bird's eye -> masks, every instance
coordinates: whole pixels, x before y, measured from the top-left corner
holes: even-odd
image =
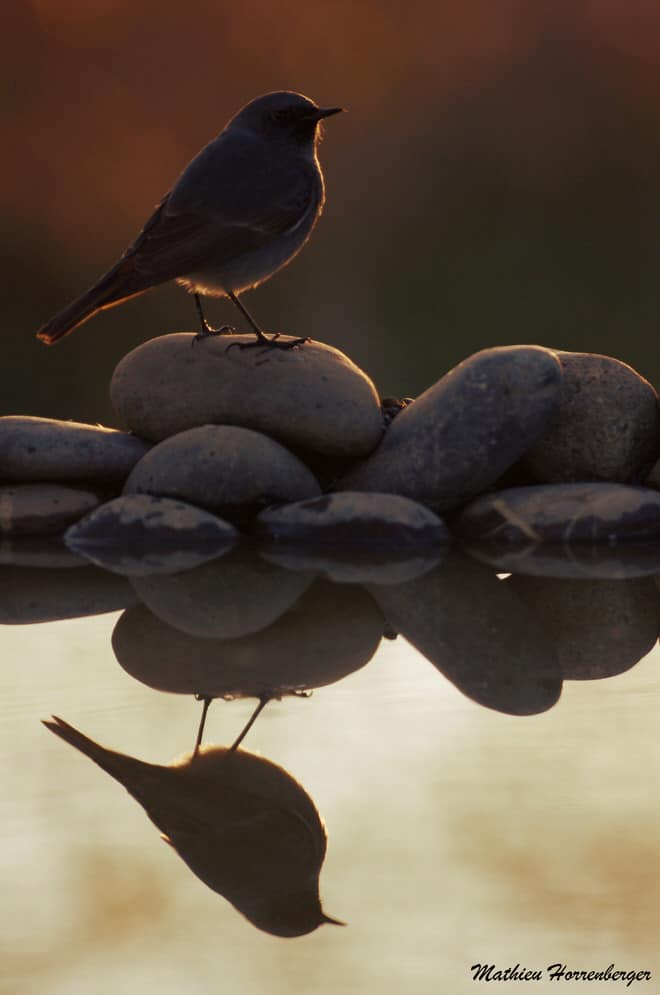
[[[289,118],[289,114],[288,110],[284,109],[280,109],[271,112],[271,119],[276,123],[283,123]]]

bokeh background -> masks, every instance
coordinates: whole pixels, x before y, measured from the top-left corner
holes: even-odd
[[[335,0],[331,3],[257,0],[173,3],[166,0],[3,0],[1,46],[3,149],[0,165],[3,362],[0,366],[2,413],[29,413],[114,423],[106,388],[114,366],[126,351],[155,334],[196,328],[192,301],[176,286],[162,288],[95,319],[56,348],[47,350],[33,339],[35,329],[113,263],[191,156],[218,131],[239,106],[264,90],[298,88],[323,103],[345,105],[351,113],[329,121],[321,152],[328,188],[327,210],[310,243],[290,267],[247,299],[265,328],[312,335],[346,350],[375,380],[382,393],[417,394],[460,359],[485,346],[522,342],[617,355],[660,384],[660,141],[660,6],[645,0],[470,0],[466,3]],[[230,304],[216,301],[209,309],[212,321],[236,321]]]

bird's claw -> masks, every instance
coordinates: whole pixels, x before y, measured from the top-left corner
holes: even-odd
[[[215,328],[205,323],[201,331],[196,334],[193,339],[191,344],[194,348],[195,343],[209,337],[213,337],[236,334],[236,329],[230,325],[223,325]]]
[[[285,341],[279,341],[282,333],[274,333],[270,338],[260,331],[254,341],[245,343],[234,342],[228,347],[227,352],[234,346],[242,350],[261,347],[270,348],[275,348],[285,350],[289,350],[297,346],[312,342],[309,337],[299,337]]]

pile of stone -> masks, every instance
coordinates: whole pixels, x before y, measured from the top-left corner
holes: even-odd
[[[195,342],[192,333],[153,338],[122,359],[112,378],[110,399],[127,432],[22,415],[0,418],[0,534],[8,537],[65,534],[69,549],[120,573],[157,572],[159,551],[180,552],[168,561],[168,570],[187,568],[225,552],[246,532],[281,549],[345,549],[408,555],[440,547],[456,535],[466,542],[504,546],[632,539],[660,540],[660,439],[657,394],[653,387],[630,367],[613,358],[526,346],[491,348],[474,355],[449,372],[412,403],[379,399],[371,380],[341,352],[318,342],[287,350],[241,347],[251,336],[217,337]]]

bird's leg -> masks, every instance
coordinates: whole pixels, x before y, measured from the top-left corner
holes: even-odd
[[[203,707],[195,745],[193,753],[193,756],[197,756],[200,748],[204,730],[208,709],[213,699],[211,697],[201,696],[197,696],[198,700],[203,700]]]
[[[249,731],[259,715],[266,705],[271,699],[271,695],[264,695],[259,698],[259,703],[241,732],[229,749],[229,752],[235,752]]]
[[[223,325],[217,328],[213,328],[207,321],[203,312],[200,296],[198,293],[194,293],[194,298],[200,322],[201,330],[193,339],[193,343],[210,336],[234,334],[235,330],[233,326],[227,325]]]
[[[231,291],[227,291],[228,295],[230,299],[241,312],[248,322],[260,341],[265,343],[270,341],[255,321],[248,310],[239,298],[238,295]]]
[[[280,332],[268,337],[253,319],[250,313],[235,293],[231,291],[227,291],[229,298],[241,312],[251,326],[256,336],[256,341],[249,343],[232,343],[232,345],[237,345],[241,350],[244,349],[265,346],[282,349],[290,349],[297,345],[301,345],[310,341],[308,338],[296,338],[285,342],[279,341],[280,337]]]

